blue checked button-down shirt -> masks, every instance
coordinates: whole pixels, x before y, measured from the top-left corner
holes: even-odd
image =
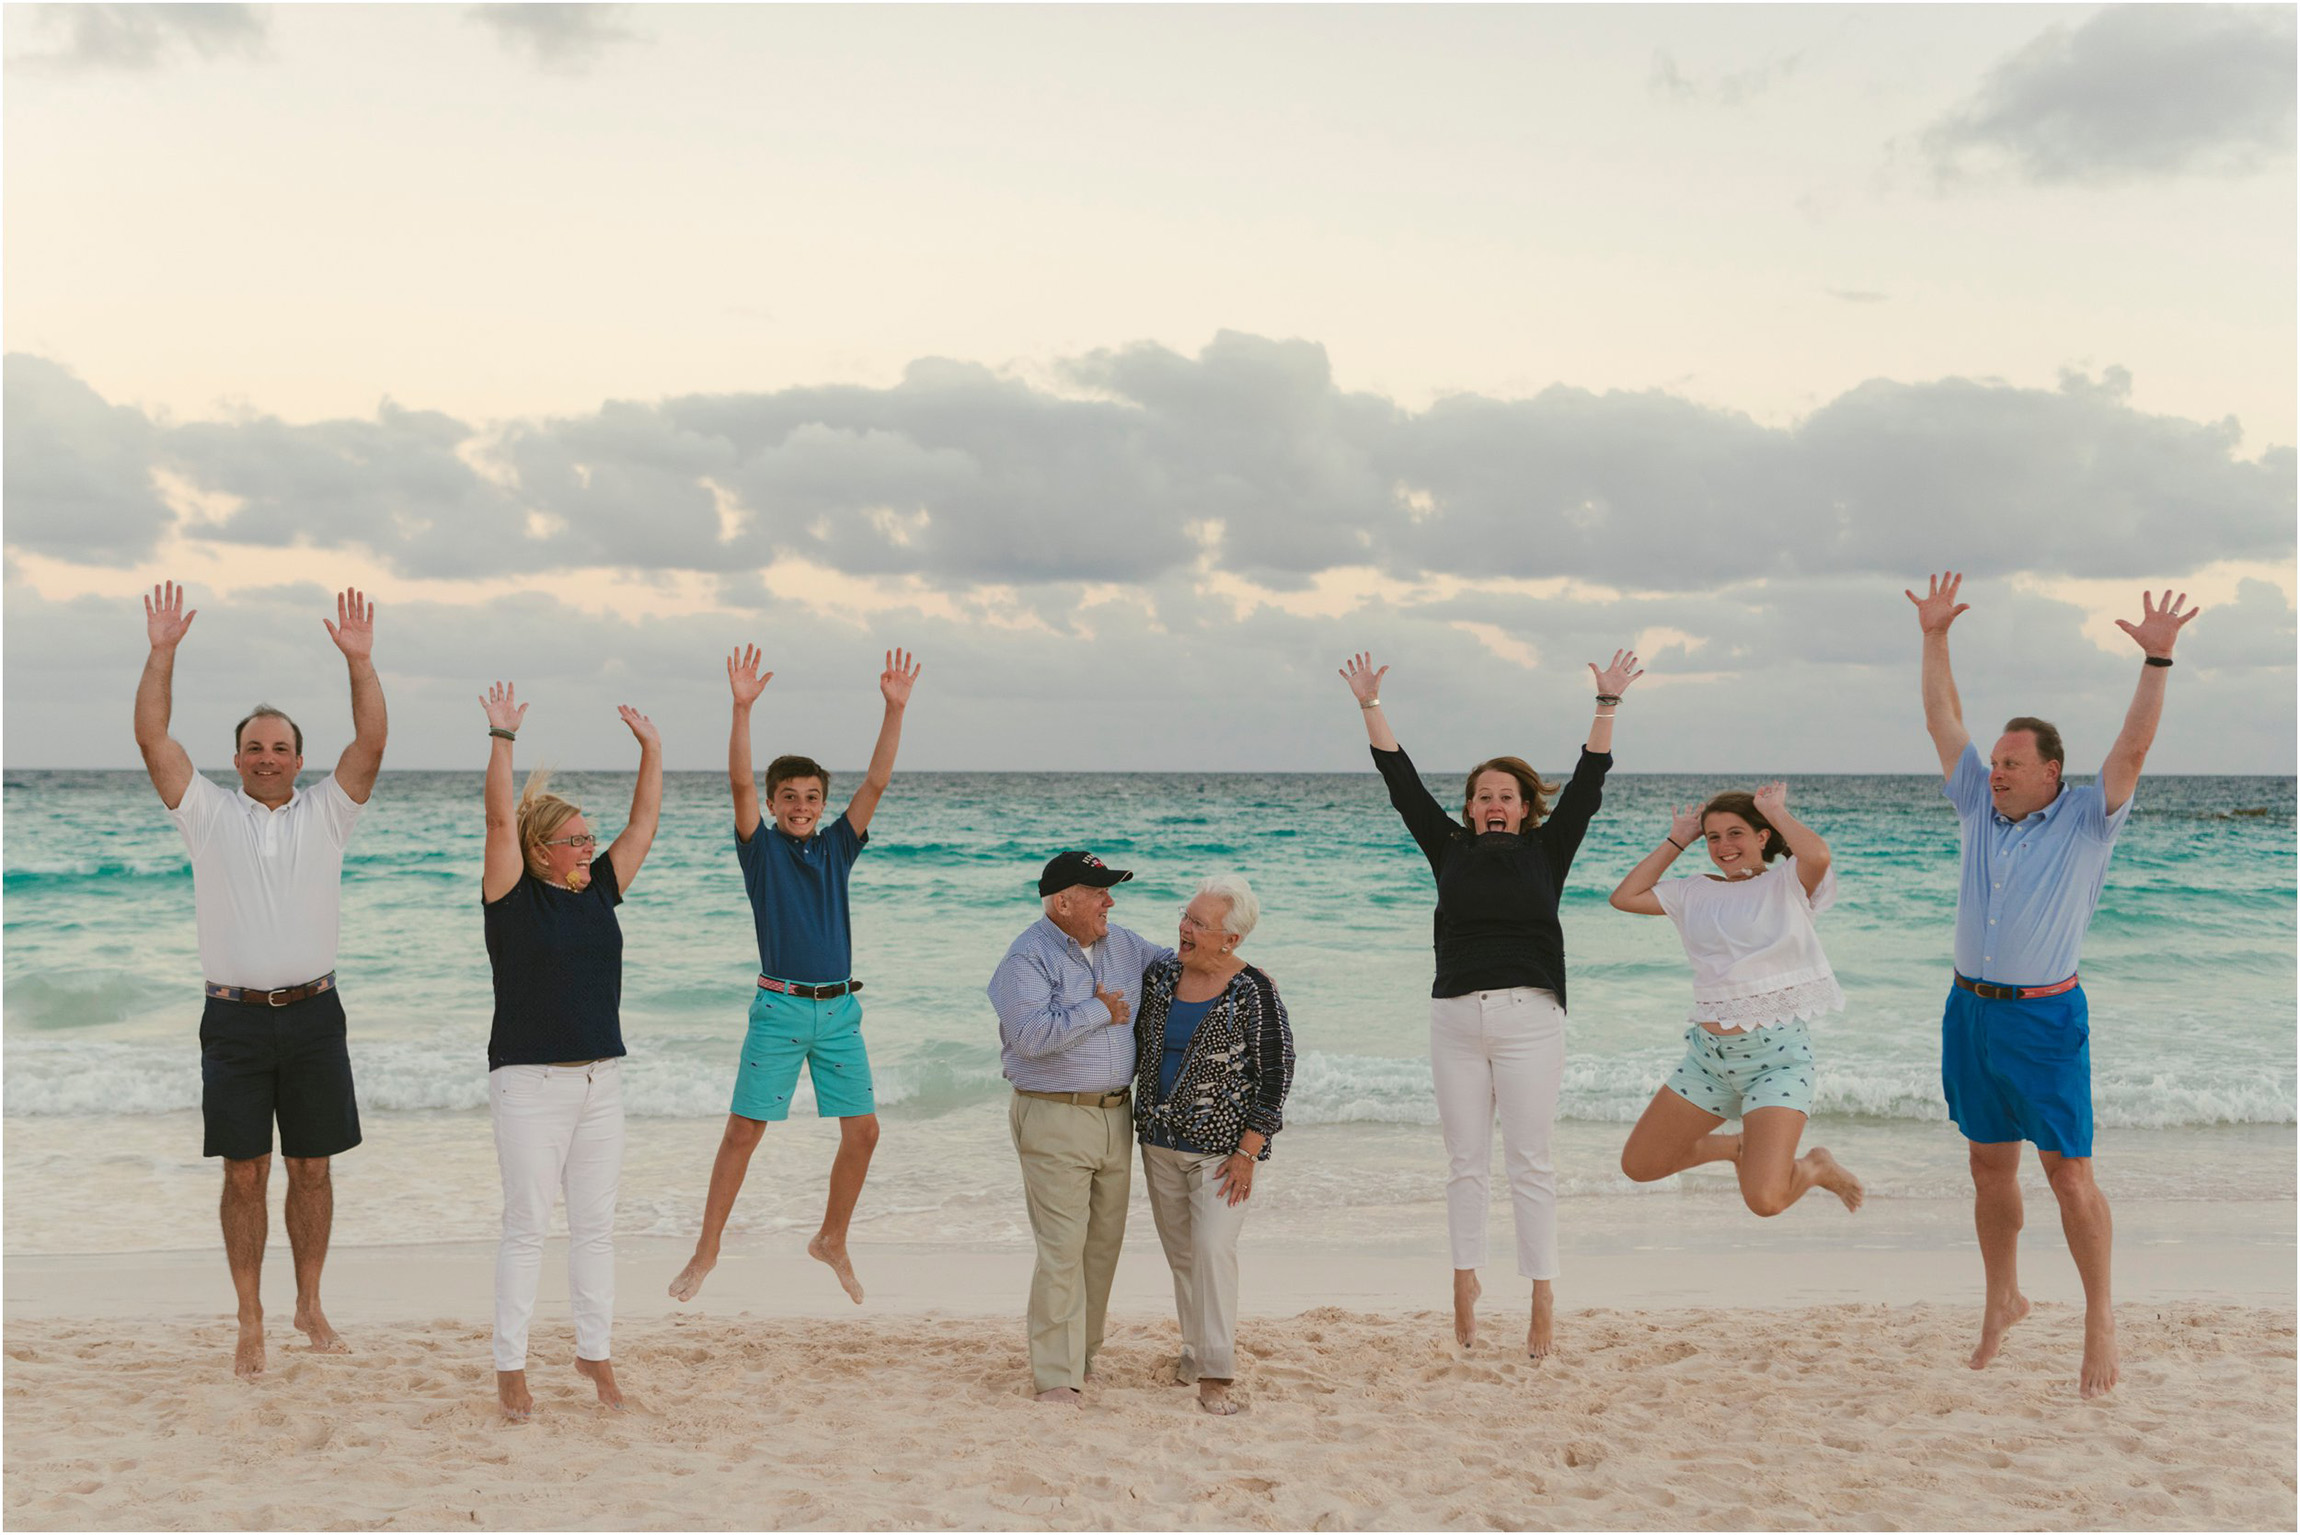
[[[1018,1089],[1051,1092],[1115,1092],[1132,1084],[1137,1059],[1131,1019],[1140,1009],[1143,970],[1174,952],[1113,924],[1089,955],[1051,920],[1043,917],[1016,938],[986,988],[999,1020],[1004,1076]],[[1096,995],[1097,987],[1121,993],[1129,1009],[1129,1027],[1111,1027],[1111,1011]]]
[[[2016,823],[1995,812],[1989,796],[1989,770],[1977,747],[1969,743],[1943,788],[1961,820],[1962,866],[1954,950],[1955,967],[1967,977],[2002,985],[2030,986],[2054,984],[2077,972],[2083,938],[2100,898],[2113,845],[2131,811],[2133,798],[2109,815],[2099,782],[2064,787],[2052,804]]]

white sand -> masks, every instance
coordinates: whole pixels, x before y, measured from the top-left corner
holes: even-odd
[[[1159,1377],[1175,1333],[1155,1243],[1130,1243],[1099,1383],[1080,1412],[1030,1402],[1019,1311],[1028,1253],[857,1247],[872,1301],[856,1309],[788,1242],[734,1255],[686,1311],[660,1297],[679,1252],[671,1243],[625,1243],[615,1360],[634,1412],[608,1415],[574,1374],[555,1243],[534,1338],[535,1423],[507,1426],[493,1410],[485,1246],[341,1250],[330,1263],[329,1312],[360,1352],[327,1358],[295,1350],[284,1261],[269,1275],[271,1371],[253,1386],[233,1381],[220,1254],[13,1258],[7,1264],[5,1520],[10,1528],[1228,1528],[2293,1528],[2295,1393],[2290,1210],[2276,1212],[2262,1242],[2196,1239],[2204,1212],[2132,1211],[2152,1239],[2120,1254],[2125,1383],[2101,1403],[2078,1400],[2079,1311],[2054,1232],[2033,1220],[2025,1251],[2038,1308],[1988,1372],[1966,1370],[1978,1263],[1969,1250],[1849,1251],[1828,1225],[1736,1252],[1586,1255],[1561,1293],[1560,1354],[1537,1366],[1522,1358],[1522,1285],[1490,1272],[1486,1343],[1464,1356],[1429,1305],[1432,1261],[1247,1249],[1239,1417],[1216,1421]]]

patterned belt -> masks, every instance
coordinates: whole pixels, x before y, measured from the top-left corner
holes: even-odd
[[[853,980],[827,985],[817,985],[784,981],[761,974],[757,983],[759,989],[805,999],[830,999],[863,989],[863,983]]]
[[[1954,985],[1990,1000],[2022,1000],[2048,997],[2063,994],[2079,986],[2079,976],[2073,975],[2060,982],[2042,986],[2023,987],[1999,985],[1974,980],[1959,973],[1954,973]]]
[[[1054,1092],[1016,1089],[1018,1096],[1081,1106],[1108,1108],[1123,1106],[1128,1100],[1131,1088],[1124,1088],[1111,1092]]]
[[[205,982],[205,993],[208,998],[259,1006],[282,1007],[334,989],[336,984],[335,972],[331,972],[303,985],[268,990],[237,987]]]

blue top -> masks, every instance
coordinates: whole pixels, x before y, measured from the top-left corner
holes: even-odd
[[[2032,986],[2053,984],[2077,973],[2082,940],[2101,896],[2111,850],[2135,802],[2130,798],[2111,815],[2099,782],[2063,786],[2055,801],[2016,824],[1994,811],[1989,792],[1989,768],[1975,745],[1969,743],[1943,787],[1960,820],[1962,863],[1954,949],[1955,968],[1969,978],[2001,985]]]
[[[737,834],[736,848],[755,922],[761,973],[781,980],[830,985],[851,977],[851,928],[848,903],[849,873],[869,837],[855,832],[844,812],[803,841],[785,833],[769,818],[764,818],[748,843]]]
[[[618,1027],[623,941],[614,908],[622,900],[610,855],[603,851],[591,862],[589,884],[580,893],[549,884],[526,870],[507,894],[483,905],[484,938],[492,969],[495,1003],[488,1051],[489,1069],[512,1064],[543,1064],[624,1056],[626,1052]]]
[[[1159,1070],[1159,1097],[1162,1102],[1171,1096],[1188,1045],[1206,1014],[1221,997],[1217,996],[1201,1002],[1186,1002],[1177,997],[1171,1004],[1165,1021],[1162,1054]]]
[[[1152,962],[1172,956],[1173,951],[1113,924],[1089,955],[1050,918],[1042,917],[1014,940],[986,988],[999,1020],[1003,1075],[1017,1089],[1053,1092],[1116,1092],[1132,1084],[1137,1059],[1132,1027],[1111,1027],[1111,1011],[1096,995],[1097,987],[1120,992],[1129,1010],[1129,1023],[1141,1007],[1143,972]]]

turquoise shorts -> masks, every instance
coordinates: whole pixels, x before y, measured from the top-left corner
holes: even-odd
[[[830,999],[802,999],[760,988],[752,1001],[731,1108],[733,1115],[771,1123],[787,1119],[802,1063],[808,1068],[819,1116],[844,1118],[876,1112],[871,1072],[861,1031],[862,1006],[852,992]]]
[[[1739,1034],[1716,1035],[1696,1024],[1687,1030],[1688,1053],[1665,1086],[1702,1110],[1726,1120],[1741,1117],[1751,1109],[1781,1107],[1809,1115],[1813,1098],[1814,1056],[1806,1026],[1800,1021]]]

